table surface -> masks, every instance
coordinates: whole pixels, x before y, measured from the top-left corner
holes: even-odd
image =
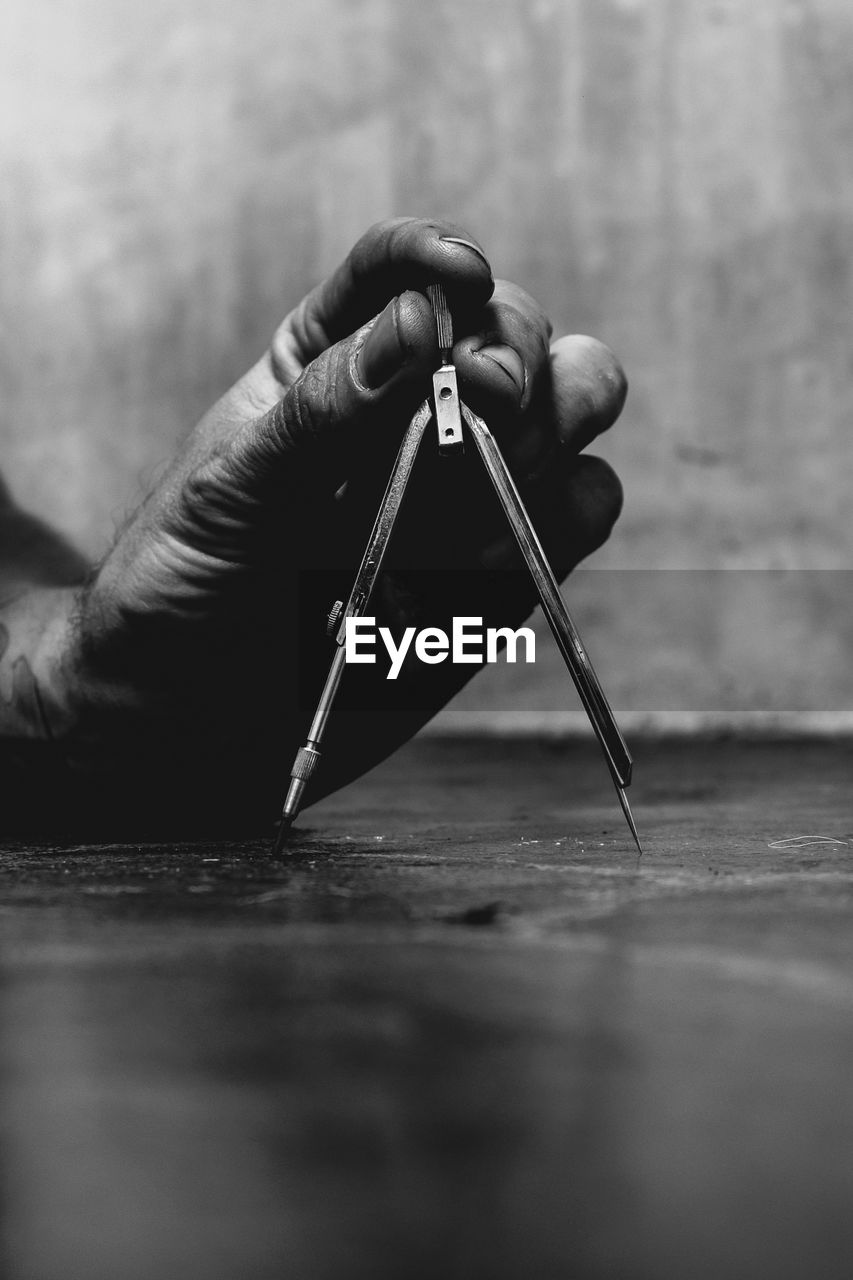
[[[853,1275],[853,826],[850,743],[650,743],[640,747],[632,799],[646,853],[638,860],[595,745],[416,741],[372,775],[303,814],[288,861],[274,864],[259,843],[31,847],[6,843],[0,856],[0,1056],[4,1246],[9,1280],[91,1280],[438,1277],[800,1280]],[[795,836],[825,840],[773,848]]]

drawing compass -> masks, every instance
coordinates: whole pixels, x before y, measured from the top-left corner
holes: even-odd
[[[453,332],[450,313],[442,286],[430,285],[426,289],[435,314],[441,362],[433,377],[433,396],[419,407],[405,433],[347,602],[329,616],[336,650],[304,746],[300,747],[294,760],[275,847],[276,855],[282,852],[290,826],[299,811],[309,782],[319,763],[324,735],[345,667],[346,620],[361,618],[368,608],[422,439],[431,421],[435,424],[438,450],[446,455],[461,451],[466,434],[472,440],[516,540],[539,597],[539,601],[602,750],[630,831],[641,855],[642,848],[626,794],[632,776],[632,758],[578,632],[568,612],[555,577],[499,447],[487,424],[459,398],[456,370],[452,361]]]

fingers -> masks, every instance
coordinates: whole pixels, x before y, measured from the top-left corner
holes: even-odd
[[[453,353],[463,395],[473,408],[481,414],[518,415],[529,407],[537,382],[548,361],[551,324],[537,302],[521,288],[506,281],[497,281],[492,298],[473,319],[471,331],[458,333]]]
[[[303,363],[309,362],[329,346],[359,328],[384,307],[390,298],[412,288],[422,291],[431,281],[444,284],[451,298],[469,307],[480,306],[490,297],[493,286],[491,269],[482,248],[468,233],[453,224],[414,218],[400,218],[378,223],[365,233],[335,272],[311,292],[285,322],[283,329],[293,335]]]
[[[624,405],[628,388],[626,376],[618,360],[609,348],[595,339],[580,334],[559,339],[552,347],[550,364],[549,411],[552,416],[560,444],[574,453],[579,452],[616,421]]]
[[[627,380],[621,365],[611,350],[596,339],[583,335],[562,337],[552,344],[546,369],[541,371],[526,418],[503,438],[503,445],[522,485],[564,464],[565,457],[573,457],[614,424],[621,412],[627,395]]]
[[[558,445],[576,454],[617,420],[626,398],[627,382],[619,361],[604,344],[582,335],[561,338],[549,347],[552,326],[539,305],[519,287],[498,280],[493,297],[476,319],[476,330],[460,338],[453,351],[464,399],[489,422],[520,480],[551,464]]]
[[[561,339],[548,350],[549,322],[537,304],[521,290],[499,281],[487,309],[489,325],[458,341],[453,350],[465,400],[483,416],[495,435],[536,525],[552,531],[551,539],[564,572],[606,540],[621,503],[621,488],[604,463],[583,463],[574,471],[578,451],[616,421],[626,396],[627,380],[611,350],[594,339],[581,336]],[[397,535],[402,560],[416,561],[419,548],[436,563],[444,559],[459,566],[473,561],[497,568],[502,557],[513,560],[515,545],[475,451],[471,450],[451,468],[428,449],[422,451],[410,488],[407,514]],[[436,525],[433,519],[436,490],[444,496],[443,519]],[[596,482],[590,495],[583,490],[587,476]],[[422,531],[428,521],[431,535],[425,541]],[[605,469],[602,480],[596,466]]]
[[[516,473],[522,477],[546,465],[557,442],[576,453],[616,420],[627,391],[623,372],[611,352],[601,344],[584,337],[562,338],[549,353],[551,326],[540,306],[523,289],[502,280],[494,286],[488,262],[476,240],[452,224],[413,218],[402,218],[376,224],[360,239],[341,266],[288,317],[273,344],[273,363],[282,386],[295,383],[305,363],[316,362],[307,382],[317,374],[316,360],[326,359],[326,374],[336,358],[327,351],[387,306],[389,298],[413,288],[423,290],[428,282],[440,279],[449,291],[457,336],[454,352],[463,397],[492,424]],[[436,351],[425,331],[426,311],[423,325],[407,354],[409,369],[431,371],[414,356]],[[308,397],[303,424],[311,431],[317,394]],[[296,409],[301,408],[304,382],[297,392]],[[370,372],[369,348],[364,349]]]
[[[296,485],[310,484],[313,473],[322,477],[326,488],[341,483],[346,463],[355,448],[370,450],[371,440],[392,424],[398,442],[402,427],[423,399],[438,356],[434,318],[429,302],[421,293],[405,292],[388,303],[380,315],[351,336],[326,349],[308,365],[275,406],[261,418],[245,425],[233,440],[234,453],[245,473],[278,473],[279,463],[299,460],[299,466],[288,471]]]
[[[390,465],[389,438],[395,450],[406,422],[427,393],[438,354],[432,307],[420,291],[402,290],[368,323],[320,352],[287,387],[284,395],[270,411],[246,424],[230,442],[238,476],[275,479],[275,492],[314,493],[332,491],[353,474],[374,468],[382,447],[381,466]],[[519,287],[500,281],[491,297],[471,311],[454,307],[458,338],[453,350],[463,397],[494,429],[527,501],[532,485],[547,518],[564,507],[567,497],[536,481],[564,471],[563,463],[614,422],[624,402],[627,383],[617,360],[604,345],[586,337],[562,338],[550,348],[551,326],[540,305]],[[346,327],[380,280],[393,289],[395,273],[424,271],[430,280],[442,274],[488,291],[493,285],[479,247],[437,224],[409,219],[378,225],[361,240],[342,267],[309,298],[301,319],[316,323],[312,341],[324,344],[336,324]],[[479,550],[496,536],[487,493],[481,503],[475,490],[464,508],[468,545]],[[300,465],[280,467],[285,458]]]

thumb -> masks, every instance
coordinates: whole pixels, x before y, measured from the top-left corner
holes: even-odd
[[[241,442],[259,462],[273,468],[281,479],[280,467],[284,467],[300,485],[312,475],[337,484],[355,447],[364,445],[389,417],[413,412],[426,393],[425,380],[437,365],[438,349],[434,316],[428,300],[418,292],[406,292],[391,301],[379,316],[349,337],[323,351],[307,367],[270,411],[246,427],[246,438]]]

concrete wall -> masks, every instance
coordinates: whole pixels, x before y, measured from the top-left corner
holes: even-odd
[[[602,449],[624,476],[628,503],[616,536],[569,593],[614,704],[625,709],[853,709],[853,616],[848,573],[853,564],[852,478],[853,9],[848,0],[415,0],[53,0],[5,0],[0,45],[0,389],[0,460],[19,498],[55,520],[95,555],[182,434],[260,349],[277,319],[373,219],[397,212],[441,212],[469,226],[485,243],[500,274],[515,277],[545,302],[560,329],[594,332],[620,352],[633,386],[622,425]],[[535,672],[491,672],[459,705],[475,710],[494,703],[522,710],[575,705],[544,639]]]

